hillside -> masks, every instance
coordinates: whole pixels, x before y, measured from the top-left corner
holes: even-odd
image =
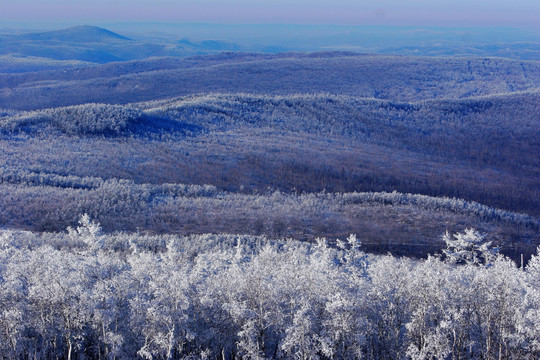
[[[253,24],[235,25],[231,24],[157,23],[139,23],[108,24],[109,29],[85,25],[62,29],[42,30],[0,29],[0,53],[5,55],[42,57],[59,60],[77,60],[99,63],[104,63],[168,56],[180,57],[216,54],[226,51],[274,54],[286,52],[349,51],[365,53],[430,57],[499,57],[524,60],[538,60],[540,56],[540,38],[537,33],[522,29],[502,28],[450,28],[407,26],[353,26],[270,24]],[[103,56],[96,56],[98,51]]]
[[[71,60],[53,60],[45,58],[35,57],[24,57],[9,55],[2,55],[0,58],[0,80],[5,73],[13,74],[16,73],[24,73],[31,72],[36,73],[54,70],[59,70],[64,71],[70,68],[80,68],[92,65],[91,63]],[[4,83],[4,87],[8,85],[8,83]]]
[[[460,231],[475,226],[497,242],[507,254],[532,254],[540,241],[538,237],[540,158],[540,62],[494,58],[434,58],[361,54],[344,52],[266,54],[234,53],[184,58],[157,58],[105,64],[62,62],[41,69],[29,60],[36,71],[0,74],[0,209],[0,226],[41,231],[62,231],[86,212],[102,223],[105,230],[144,231],[152,233],[223,233],[264,235],[308,240],[325,235],[330,241],[356,233],[369,250],[419,256],[441,249],[441,235],[445,230]],[[123,42],[131,42],[97,30],[98,34]],[[225,46],[219,43],[201,42],[199,46]]]
[[[216,39],[190,40],[180,38],[176,39],[147,38],[146,34],[136,34],[134,39],[100,27],[94,26],[82,25],[59,30],[35,32],[13,31],[3,32],[0,28],[0,56],[9,56],[21,58],[41,58],[43,62],[52,61],[80,61],[98,64],[104,64],[122,61],[139,60],[155,57],[183,57],[204,54],[215,54],[225,51],[243,51],[248,49],[233,42]],[[39,66],[35,68],[29,67],[15,70],[25,72],[40,70]]]
[[[322,235],[332,239],[356,232],[367,248],[375,251],[422,255],[435,252],[442,246],[440,235],[447,229],[460,231],[467,227],[477,227],[498,243],[506,254],[532,254],[539,241],[538,221],[540,202],[537,193],[540,176],[539,91],[530,91],[453,100],[428,100],[410,103],[323,94],[283,96],[233,94],[190,96],[119,106],[92,104],[26,112],[8,112],[0,119],[2,158],[0,223],[11,228],[58,231],[77,221],[79,214],[88,213],[108,230],[190,233],[226,233],[280,236],[308,240]],[[395,190],[401,193],[425,194],[433,197],[417,198],[413,195],[390,194]],[[355,194],[372,191],[385,193]]]
[[[73,60],[100,64],[137,59],[142,59],[152,56],[175,56],[188,54],[183,47],[172,48],[166,44],[156,44],[133,40],[127,37],[97,26],[76,26],[65,29],[41,32],[0,34],[0,55],[10,55],[24,58],[28,57],[43,58],[43,61],[52,60],[62,61]],[[30,67],[23,71],[32,71]]]
[[[15,40],[22,41],[29,40],[52,41],[79,42],[101,42],[111,40],[131,40],[126,37],[96,26],[80,25],[82,26],[76,26],[61,30],[43,32],[17,35],[13,36]]]
[[[500,248],[503,253],[518,261],[522,253],[527,258],[534,253],[539,242],[540,222],[535,217],[505,211],[458,199],[397,193],[332,193],[288,194],[277,191],[269,191],[262,194],[225,192],[208,185],[203,186],[175,184],[137,184],[132,181],[91,177],[64,176],[50,173],[4,171],[0,176],[0,188],[1,202],[0,221],[7,228],[40,231],[60,231],[77,223],[80,214],[88,214],[99,222],[107,232],[120,231],[156,234],[214,234],[263,235],[278,239],[283,238],[314,242],[316,238],[325,237],[334,245],[337,238],[343,239],[353,232],[361,239],[364,251],[419,257],[440,252],[444,245],[441,237],[445,232],[474,227],[483,233]]]
[[[532,90],[537,89],[540,82],[540,62],[511,60],[498,58],[433,58],[333,53],[258,55],[254,54],[240,55],[230,54],[192,58],[179,61],[164,59],[145,60],[141,66],[137,61],[126,64],[96,66],[78,73],[77,68],[64,73],[48,72],[42,75],[29,74],[1,75],[0,80],[0,108],[27,110],[98,102],[122,104],[186,95],[208,93],[242,93],[280,95],[326,93],[406,102],[435,99],[453,99]],[[164,69],[158,65],[165,62]]]

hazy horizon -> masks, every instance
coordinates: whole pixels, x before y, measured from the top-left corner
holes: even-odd
[[[288,2],[282,0],[250,2],[246,0],[232,0],[224,2],[215,0],[196,1],[192,0],[179,2],[170,0],[151,1],[147,0],[118,0],[112,1],[98,0],[91,2],[79,0],[58,0],[45,3],[37,0],[20,0],[15,3],[0,3],[0,27],[25,27],[79,24],[100,25],[107,23],[154,22],[167,23],[255,24],[345,25],[350,26],[375,25],[390,26],[490,27],[508,27],[540,31],[540,3],[527,0],[508,1],[504,0],[478,0],[473,2],[462,0],[432,2],[425,0],[413,0],[405,2],[394,0],[383,0],[375,2],[357,2],[350,0],[339,0],[331,2],[323,0],[299,0]]]

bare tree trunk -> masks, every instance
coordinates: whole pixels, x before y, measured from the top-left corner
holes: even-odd
[[[70,336],[68,339],[68,360],[71,360],[72,348],[72,344]]]

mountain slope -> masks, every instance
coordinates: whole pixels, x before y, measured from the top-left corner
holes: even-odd
[[[421,255],[441,247],[440,233],[476,227],[501,243],[507,253],[532,253],[539,243],[538,232],[540,173],[540,63],[490,58],[453,59],[366,55],[345,53],[284,54],[226,54],[185,59],[161,58],[30,73],[0,75],[0,186],[0,226],[41,230],[60,230],[75,223],[81,213],[89,213],[109,230],[190,233],[203,232],[265,234],[311,240],[316,236],[343,237],[356,232],[372,250]]]
[[[10,34],[0,35],[0,54],[21,57],[39,57],[54,60],[77,60],[102,64],[106,63],[145,58],[152,56],[166,56],[171,55],[176,56],[180,55],[185,56],[186,52],[180,47],[172,47],[166,44],[158,44],[136,41],[105,29],[93,26],[76,26],[67,29],[36,33]]]
[[[51,74],[44,78],[55,81],[44,83],[32,76],[3,77],[0,86],[0,108],[22,109],[26,110],[98,102],[121,104],[184,95],[216,92],[285,95],[300,93],[329,93],[407,102],[432,99],[463,98],[538,89],[540,82],[540,62],[511,60],[494,58],[429,58],[351,54],[347,53],[317,53],[313,54],[245,55],[227,55],[188,59],[163,70],[135,71],[131,73],[124,66],[116,75],[109,65],[106,72],[99,67],[92,68],[85,77]],[[137,69],[136,61],[130,64]],[[72,75],[76,71],[67,71]]]
[[[55,41],[80,43],[93,42],[100,42],[114,40],[132,40],[124,36],[117,34],[106,29],[94,26],[83,25],[79,26],[76,26],[61,30],[43,32],[17,35],[13,36],[19,41],[24,40]]]
[[[36,57],[53,60],[75,60],[98,63],[104,63],[125,60],[122,56],[118,56],[116,48],[125,46],[133,41],[128,38],[102,28],[91,26],[76,26],[68,29],[36,33],[0,35],[0,54],[7,55],[14,55],[18,57]]]
[[[537,195],[540,176],[540,122],[540,92],[525,92],[459,100],[434,100],[412,103],[327,95],[261,96],[242,94],[193,96],[121,106],[86,105],[24,113],[7,112],[0,122],[4,132],[5,166],[81,176],[120,177],[143,183],[169,183],[210,184],[228,191],[264,191],[269,187],[285,191],[314,192],[325,190],[334,192],[365,191],[397,191],[439,196],[454,196],[509,210],[538,215],[540,200]],[[19,139],[32,138],[24,148],[19,147]],[[95,159],[81,155],[88,151],[95,155]],[[125,138],[119,144],[115,138],[119,136]]]

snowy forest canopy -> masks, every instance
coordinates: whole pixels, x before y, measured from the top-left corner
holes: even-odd
[[[240,358],[333,359],[434,359],[536,359],[540,354],[540,253],[533,257],[526,268],[518,268],[515,263],[502,256],[474,230],[445,235],[447,249],[444,256],[433,256],[425,260],[369,255],[360,250],[360,243],[354,235],[330,248],[322,238],[313,243],[292,241],[278,242],[262,237],[222,235],[196,235],[188,237],[131,235],[120,233],[105,235],[98,224],[83,215],[78,226],[62,233],[1,232],[0,241],[0,358],[92,358],[131,359],[137,357],[148,359]]]

